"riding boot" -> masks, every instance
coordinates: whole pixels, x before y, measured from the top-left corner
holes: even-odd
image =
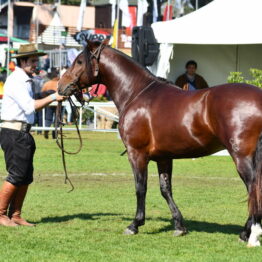
[[[16,223],[11,220],[10,219],[7,215],[7,210],[9,205],[17,190],[17,187],[8,182],[4,182],[3,186],[0,192],[0,225],[7,226],[11,227],[18,226]]]
[[[12,221],[17,224],[19,225],[26,226],[35,226],[35,224],[30,223],[21,217],[21,212],[24,200],[27,192],[28,186],[29,185],[23,185],[19,186],[17,191],[9,207],[9,210],[8,215],[11,220]]]

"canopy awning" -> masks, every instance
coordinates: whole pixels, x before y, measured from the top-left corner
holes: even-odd
[[[214,0],[213,2],[191,13],[180,18],[164,22],[158,22],[151,24],[156,38],[159,43],[190,44],[221,44],[225,45],[258,44],[262,44],[262,34],[259,32],[262,27],[262,0]]]
[[[28,41],[14,37],[11,37],[10,40],[11,42],[22,43],[29,43]],[[8,38],[7,35],[0,33],[0,42],[6,42],[4,43],[8,42]]]

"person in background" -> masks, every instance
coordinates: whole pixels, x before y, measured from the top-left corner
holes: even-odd
[[[101,107],[96,109],[98,113],[97,116],[97,122],[96,120],[97,125],[96,128],[99,129],[103,130],[106,129],[111,129],[113,125],[114,121],[112,118],[113,115],[118,115],[118,112],[116,108],[114,107]],[[100,84],[97,89],[97,85],[93,85],[91,90],[89,91],[89,95],[92,97],[96,97],[100,99],[102,99],[104,98],[107,102],[109,97],[108,94],[106,85]]]
[[[39,57],[46,54],[38,51],[33,43],[19,46],[18,53],[13,57],[17,59],[17,66],[14,71],[8,77],[4,86],[4,95],[2,103],[1,117],[2,123],[1,122],[0,141],[1,147],[4,152],[5,162],[8,175],[0,191],[0,225],[12,227],[20,225],[23,226],[35,226],[21,217],[23,203],[27,193],[28,187],[33,182],[33,159],[36,147],[34,139],[30,133],[31,126],[34,122],[34,114],[36,110],[40,110],[54,101],[63,101],[68,97],[60,96],[57,92],[42,99],[34,99],[34,84],[32,78],[39,61]]]
[[[201,76],[197,74],[196,73],[197,67],[197,63],[193,60],[191,60],[187,62],[185,68],[186,68],[186,72],[178,77],[175,83],[175,85],[176,85],[184,90],[192,90],[208,88],[208,85],[205,79]]]
[[[15,69],[16,65],[14,61],[10,61],[8,67],[11,72],[13,72]]]
[[[42,76],[41,77],[39,68],[36,68],[34,75],[33,73],[33,78],[35,90],[35,94],[34,98],[37,99],[38,99],[42,98],[41,91],[41,90],[43,86],[44,80]],[[42,114],[42,110],[40,110],[35,112],[35,120],[34,124],[40,127],[42,127],[43,123]],[[37,131],[37,134],[41,134],[42,133],[41,131]]]
[[[4,83],[6,79],[6,70],[3,66],[2,68],[2,63],[0,63],[0,99],[2,99],[3,95],[3,89]]]
[[[59,71],[55,68],[51,68],[51,72],[48,76],[50,80],[48,81],[44,84],[42,89],[41,92],[46,92],[53,93],[57,92],[57,88],[59,79]],[[45,115],[45,125],[46,127],[50,127],[52,124],[54,120],[56,111],[56,106],[49,106],[46,108]],[[48,138],[49,131],[44,131],[44,136],[47,140]],[[52,138],[55,139],[55,131],[52,131]]]

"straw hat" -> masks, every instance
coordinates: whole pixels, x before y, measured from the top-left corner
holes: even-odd
[[[33,44],[25,44],[20,46],[16,55],[12,56],[12,58],[19,58],[33,56],[42,56],[46,55],[46,53],[38,51],[36,48],[37,47]]]

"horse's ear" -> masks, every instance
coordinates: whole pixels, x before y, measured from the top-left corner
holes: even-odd
[[[102,44],[106,46],[110,44],[109,43],[110,39],[109,38],[105,38],[107,39],[103,40]]]

